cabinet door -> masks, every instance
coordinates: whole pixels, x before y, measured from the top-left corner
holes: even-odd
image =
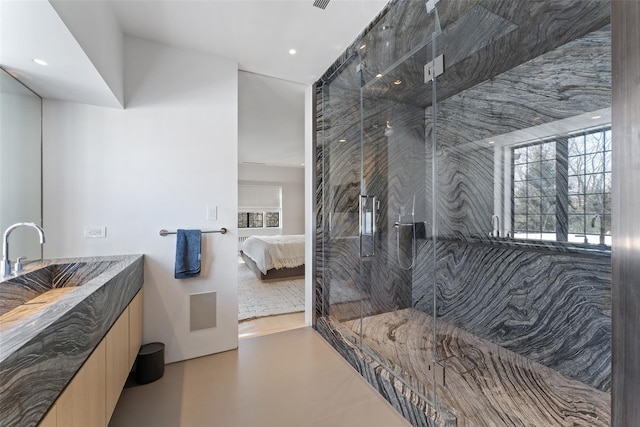
[[[57,425],[67,427],[95,427],[106,426],[105,397],[105,348],[106,348],[104,339],[86,361],[63,392],[57,401]]]
[[[45,416],[41,419],[38,425],[40,427],[57,427],[57,406],[54,402],[54,404],[49,410]]]
[[[129,306],[130,313],[129,314],[129,334],[129,350],[130,354],[129,359],[129,365],[133,366],[142,343],[143,325],[143,290],[141,289],[133,299]]]
[[[106,412],[107,420],[110,419],[126,381],[130,369],[129,358],[129,309],[126,308],[107,334],[104,340],[106,343]]]

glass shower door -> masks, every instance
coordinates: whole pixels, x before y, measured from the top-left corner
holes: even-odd
[[[324,83],[321,89],[322,128],[318,139],[320,143],[321,169],[318,174],[322,179],[322,209],[319,216],[322,220],[321,248],[322,316],[336,328],[343,328],[342,334],[356,345],[359,340],[354,329],[360,321],[362,297],[360,287],[360,255],[362,251],[360,235],[360,228],[364,222],[366,227],[372,227],[371,219],[363,218],[361,214],[360,165],[361,148],[360,115],[360,89],[357,56],[354,55],[343,63]]]
[[[436,51],[434,45],[439,33],[437,15],[426,10],[423,3],[411,2],[404,11],[390,10],[362,40],[358,52],[361,105],[361,149],[360,153],[361,189],[362,206],[372,206],[375,227],[363,230],[360,237],[364,248],[369,248],[372,240],[374,249],[361,254],[360,262],[361,316],[358,333],[361,341],[361,349],[392,372],[398,381],[429,402],[429,416],[436,416],[437,400],[437,384],[443,374],[436,352],[435,268],[425,268],[425,262],[435,263],[435,236],[434,229],[435,203],[432,199],[435,193],[433,143],[435,125],[434,118],[435,84],[428,73]],[[414,308],[416,295],[429,295],[429,310],[419,311]],[[402,26],[407,15],[411,15],[416,26]]]
[[[430,79],[426,65],[432,62],[439,26],[435,14],[426,11],[423,3],[407,2],[420,30],[417,37],[409,37],[416,27],[403,27],[404,14],[391,8],[357,44],[358,48],[322,85],[321,171],[322,181],[322,314],[339,334],[371,359],[388,369],[396,381],[428,401],[428,416],[435,417],[437,384],[442,373],[436,352],[436,278],[435,257],[437,229],[434,225],[436,184],[434,147],[434,84]],[[425,309],[415,310],[417,295]]]

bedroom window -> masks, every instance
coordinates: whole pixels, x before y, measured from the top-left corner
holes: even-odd
[[[276,228],[280,227],[280,220],[279,222],[280,212],[238,212],[238,228]]]
[[[278,227],[280,226],[279,217],[279,212],[266,212],[265,215],[265,223],[267,228]]]
[[[246,185],[239,185],[239,190],[238,228],[245,229],[268,228],[281,228],[282,200],[282,188],[278,186]]]

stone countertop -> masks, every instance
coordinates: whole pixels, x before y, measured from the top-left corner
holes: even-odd
[[[10,310],[0,317],[0,418],[3,426],[24,425],[36,425],[107,332],[143,285],[143,255],[111,256],[46,260],[30,264],[20,276],[9,278],[11,282],[29,277],[29,282],[37,282],[39,270],[52,265],[83,263],[83,269],[100,268],[88,280],[79,286],[56,288],[31,299],[29,303]],[[0,286],[16,285],[5,280],[0,282]]]

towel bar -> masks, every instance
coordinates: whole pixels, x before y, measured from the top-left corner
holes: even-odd
[[[202,233],[218,233],[225,234],[227,233],[227,229],[223,227],[219,230],[216,230],[202,231]],[[178,232],[172,231],[174,232],[170,232],[165,229],[161,229],[159,232],[159,235],[164,237],[170,234],[175,234]]]

